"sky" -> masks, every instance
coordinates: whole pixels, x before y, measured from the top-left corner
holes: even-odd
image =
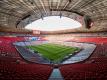
[[[47,31],[57,31],[61,30],[70,29],[78,28],[82,26],[80,22],[79,24],[79,22],[67,17],[61,17],[60,19],[60,16],[50,16],[48,17],[44,17],[43,19],[39,19],[27,25],[25,28],[30,30],[34,30]]]

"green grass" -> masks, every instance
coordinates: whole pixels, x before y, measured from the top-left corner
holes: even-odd
[[[46,43],[47,44],[43,44],[34,46],[27,46],[27,48],[29,48],[35,51],[38,51],[39,53],[40,54],[44,57],[48,59],[49,61],[50,59],[53,63],[57,63],[63,60],[65,56],[70,55],[68,54],[72,54],[76,51],[79,51],[80,49],[76,47],[72,47],[63,45],[56,44]]]

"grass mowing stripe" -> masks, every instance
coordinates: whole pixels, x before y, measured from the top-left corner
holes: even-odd
[[[49,49],[58,50],[62,48],[55,47],[50,45],[46,46],[47,45],[42,45],[42,47],[45,47]]]
[[[62,61],[64,57],[70,55],[68,54],[72,54],[76,51],[80,50],[81,49],[77,48],[73,47],[75,48],[63,45],[56,44],[52,44],[48,43],[50,44],[46,43],[48,44],[44,44],[33,46],[26,46],[29,48],[35,50],[33,51],[38,51],[39,53],[40,54],[44,57],[56,63],[57,62],[61,61],[61,59]]]
[[[66,46],[67,47],[63,47],[57,48],[59,47],[54,47],[54,50],[53,47],[49,46],[44,46],[48,48],[48,49],[52,49],[57,52],[61,50],[63,50],[67,48],[71,48],[72,47],[68,47]],[[62,46],[61,44],[60,46]],[[58,46],[59,46],[59,45],[58,44]]]

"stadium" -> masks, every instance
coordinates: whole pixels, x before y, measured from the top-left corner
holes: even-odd
[[[0,0],[0,80],[107,80],[107,0]]]

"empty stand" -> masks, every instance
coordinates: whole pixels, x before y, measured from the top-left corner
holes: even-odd
[[[61,72],[65,80],[103,80],[101,79],[106,80],[107,80],[107,64],[101,63],[103,64],[95,64],[89,63],[91,64],[76,64],[68,65],[64,65],[60,67]]]
[[[20,56],[16,49],[15,46],[13,45],[13,43],[18,41],[24,41],[24,37],[0,37],[0,57],[1,57],[0,59],[1,62],[3,58],[5,59],[5,61],[7,60],[8,61],[8,57],[11,62],[13,59],[16,59],[16,62],[17,60],[23,61],[23,59]],[[6,58],[4,58],[5,56]],[[11,58],[12,60],[10,60]],[[2,57],[3,57],[3,58]]]
[[[49,77],[52,71],[52,67],[47,65],[33,64],[5,64],[3,65],[4,64],[0,65],[0,79],[3,80],[18,80],[16,79],[21,80],[48,80]]]
[[[107,38],[95,37],[92,37],[88,38],[74,38],[70,40],[67,41],[72,41],[83,42],[94,43],[98,44],[107,43]]]
[[[23,41],[25,40],[24,37],[0,37],[0,79],[3,80],[17,80],[15,79],[24,80],[48,80],[53,69],[54,68],[50,65],[36,64],[25,64],[25,62],[21,57],[13,44],[14,42]],[[97,46],[91,57],[83,64],[77,63],[79,64],[74,64],[62,65],[58,66],[64,80],[107,80],[107,60],[106,56],[107,50],[107,38],[78,38],[73,40],[73,41],[82,42],[95,43]],[[22,64],[17,64],[15,63],[20,63],[18,62],[22,62]],[[72,41],[71,39],[70,41]],[[37,44],[39,44],[38,42]],[[39,60],[38,58],[37,60]]]

